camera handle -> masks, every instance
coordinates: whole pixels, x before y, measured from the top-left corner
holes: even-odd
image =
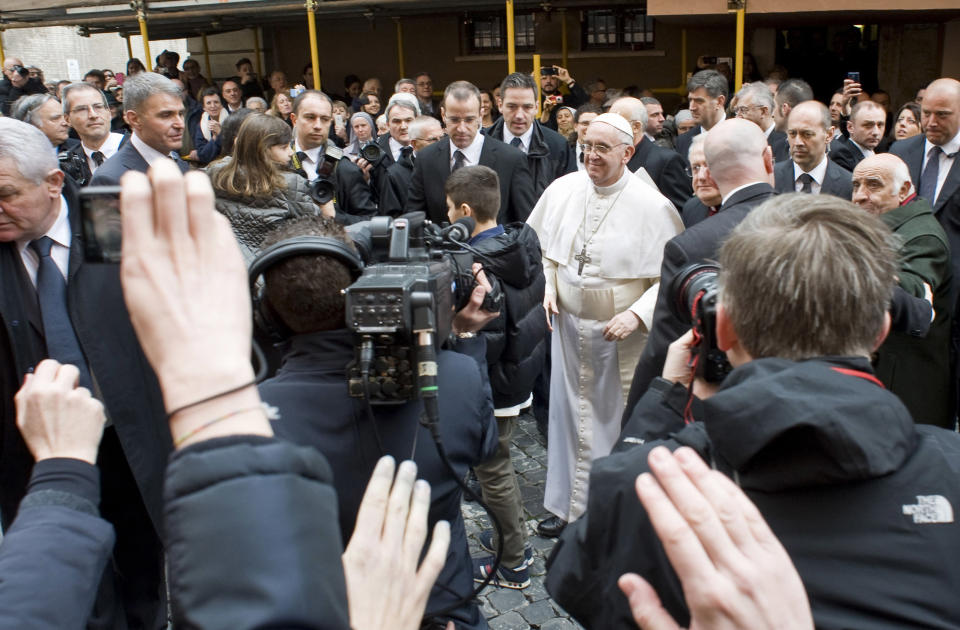
[[[496,516],[476,493],[469,488],[455,471],[448,457],[439,432],[439,419],[437,375],[437,357],[433,338],[436,333],[431,294],[423,292],[414,292],[411,296],[413,307],[413,329],[417,337],[416,355],[418,388],[424,407],[424,412],[421,422],[429,431],[442,461],[451,476],[469,498],[477,502],[488,515],[499,540],[502,536],[502,531],[500,523]],[[477,597],[490,582],[496,574],[502,560],[502,545],[498,545],[493,568],[483,582],[468,595],[461,596],[458,600],[441,610],[425,612],[424,619],[443,616],[467,602]]]

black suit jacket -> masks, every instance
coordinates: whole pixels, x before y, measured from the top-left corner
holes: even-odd
[[[661,374],[668,346],[690,328],[689,324],[682,322],[673,315],[669,306],[669,288],[674,278],[689,264],[717,258],[720,245],[729,233],[755,208],[775,194],[774,189],[766,183],[755,183],[734,193],[714,216],[700,222],[668,241],[665,247],[660,277],[660,289],[655,309],[653,324],[635,372],[623,417],[624,424],[630,419],[634,407],[653,379]]]
[[[953,294],[957,295],[960,288],[960,159],[956,158],[935,201],[931,202],[934,214],[946,233],[950,245],[953,283]],[[907,139],[895,142],[891,147],[889,152],[899,157],[907,164],[914,186],[919,190],[921,172],[924,156],[925,136],[921,134]]]
[[[834,163],[828,158],[827,167],[820,193],[833,195],[848,200],[852,199],[852,173]],[[795,193],[794,164],[791,160],[776,163],[774,168],[775,182],[775,188],[778,193]]]
[[[773,154],[773,158],[775,162],[786,160],[790,158],[789,145],[786,133],[773,129],[768,137],[768,143],[772,150]]]
[[[864,159],[864,155],[858,147],[847,137],[842,136],[831,141],[830,144],[829,157],[831,161],[845,169],[852,172],[857,164]]]
[[[132,170],[146,173],[150,166],[135,147],[133,143],[128,141],[119,148],[116,153],[104,162],[93,175],[90,185],[99,186],[118,185],[122,176],[128,171]],[[175,161],[183,174],[188,171],[189,167],[184,161],[177,157]]]
[[[396,217],[404,214],[407,201],[407,195],[413,175],[414,169],[403,163],[395,163],[386,168],[380,189],[379,214]]]
[[[626,166],[635,173],[640,167],[644,168],[654,181],[661,193],[671,201],[679,211],[693,194],[691,180],[685,169],[686,162],[676,152],[659,146],[644,136],[635,148],[635,152]]]
[[[485,136],[478,164],[492,168],[499,177],[501,200],[498,223],[525,222],[534,204],[533,185],[525,154],[521,151],[489,136]],[[437,224],[447,220],[446,196],[444,189],[446,180],[450,173],[450,142],[445,139],[425,148],[418,154],[407,198],[407,212],[424,211],[429,219]]]
[[[687,200],[680,212],[683,223],[685,228],[689,228],[698,223],[710,217],[710,209],[701,202],[699,198],[694,195]]]
[[[677,136],[675,143],[676,151],[682,158],[686,164],[689,160],[688,154],[690,146],[694,137],[700,134],[702,129],[701,125],[696,125],[696,126],[684,133]]]

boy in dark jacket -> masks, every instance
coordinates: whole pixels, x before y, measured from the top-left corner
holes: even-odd
[[[520,411],[530,406],[533,383],[542,368],[546,347],[546,319],[542,310],[545,284],[539,241],[534,231],[524,223],[504,225],[496,223],[500,200],[499,183],[497,173],[486,166],[470,166],[453,171],[445,184],[450,222],[468,216],[477,222],[468,244],[486,255],[482,260],[485,271],[499,278],[504,295],[504,302],[500,316],[480,332],[486,337],[488,370],[499,433],[499,444],[495,455],[475,468],[486,503],[501,523],[503,551],[501,564],[492,583],[509,588],[522,589],[530,585],[528,568],[532,560],[532,550],[527,547],[522,500],[510,453],[510,440]],[[481,581],[493,570],[494,556],[474,558],[474,580]],[[481,546],[492,553],[499,544],[492,531],[484,531],[479,536]]]

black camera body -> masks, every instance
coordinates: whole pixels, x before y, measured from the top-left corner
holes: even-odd
[[[16,73],[25,78],[29,76],[29,69],[25,67],[18,65],[14,65],[11,67],[11,71]]]
[[[712,383],[720,383],[733,368],[727,359],[726,354],[717,346],[716,320],[719,292],[717,284],[718,266],[710,263],[695,263],[688,266],[675,276],[668,288],[672,313],[682,321],[691,325],[698,340],[697,346],[696,375]]]
[[[71,176],[78,186],[83,187],[89,183],[84,171],[85,171],[86,162],[85,158],[77,153],[66,151],[62,151],[57,155],[61,171]]]
[[[367,398],[372,404],[400,404],[421,397],[417,374],[424,369],[424,362],[418,359],[418,348],[428,345],[437,352],[451,335],[453,315],[469,302],[475,282],[472,272],[473,255],[469,252],[460,250],[459,243],[468,239],[471,230],[458,224],[442,230],[426,220],[423,212],[417,212],[396,219],[378,217],[369,222],[351,226],[350,232],[361,254],[368,262],[359,278],[345,290],[347,327],[355,334],[356,358],[348,367],[348,386],[351,397]],[[493,312],[500,310],[503,296],[496,278],[488,277],[494,290],[487,293],[482,309]]]
[[[328,142],[324,151],[320,156],[320,161],[318,165],[316,178],[309,183],[309,194],[316,203],[322,206],[336,198],[335,172],[339,161],[345,157],[341,149]]]

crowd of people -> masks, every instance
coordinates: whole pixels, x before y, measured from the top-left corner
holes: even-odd
[[[485,629],[475,587],[529,588],[533,552],[510,442],[521,413],[533,414],[548,442],[542,537],[559,538],[548,562],[547,590],[585,628],[958,627],[960,454],[957,432],[960,240],[960,81],[937,78],[900,107],[850,77],[823,103],[805,80],[777,71],[732,90],[729,67],[700,67],[690,75],[683,109],[671,112],[647,89],[580,82],[564,67],[508,75],[490,91],[463,79],[438,87],[425,71],[385,88],[378,78],[347,77],[341,94],[315,89],[309,64],[292,84],[281,70],[259,78],[246,57],[219,83],[201,75],[198,61],[164,50],[151,71],[132,58],[123,73],[92,69],[81,82],[45,82],[42,72],[8,56],[0,83],[0,182],[0,391],[4,409],[0,456],[0,617],[11,627],[110,629],[404,627]],[[420,394],[387,406],[369,402],[407,387],[405,355],[375,356],[348,327],[367,313],[386,318],[391,307],[351,306],[347,291],[374,261],[363,236],[387,223],[406,228],[460,223],[467,229],[458,246],[475,257],[465,301],[414,322],[421,342],[441,330],[435,358],[416,364]],[[92,262],[87,189],[119,186],[121,265]],[[461,507],[473,484],[498,526],[477,535],[483,555],[471,558]]]

